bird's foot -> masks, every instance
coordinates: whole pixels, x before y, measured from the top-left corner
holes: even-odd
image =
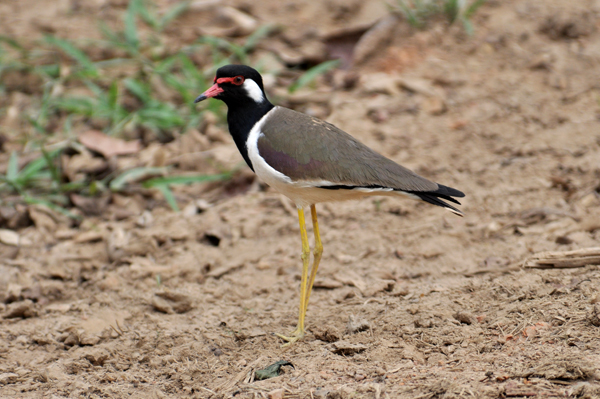
[[[304,330],[299,327],[296,328],[296,329],[289,334],[289,336],[277,333],[275,335],[287,342],[282,347],[286,347],[304,338],[305,334]]]

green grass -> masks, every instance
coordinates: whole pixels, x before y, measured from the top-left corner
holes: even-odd
[[[396,0],[396,11],[403,15],[408,22],[413,26],[419,28],[424,28],[430,20],[438,17],[443,16],[450,25],[459,22],[470,36],[474,31],[471,19],[474,14],[487,0]]]
[[[5,174],[0,176],[0,205],[10,196],[27,203],[41,203],[67,213],[70,205],[69,194],[74,193],[91,196],[110,190],[115,191],[125,190],[130,183],[142,181],[143,187],[159,189],[172,209],[178,209],[171,187],[178,184],[229,179],[232,173],[185,176],[169,176],[170,170],[164,169],[135,168],[127,171],[117,171],[99,180],[89,175],[83,181],[69,182],[60,167],[60,156],[66,152],[80,151],[72,129],[99,129],[108,135],[147,138],[149,133],[163,142],[200,125],[205,111],[215,113],[224,123],[225,115],[223,106],[218,102],[209,102],[198,110],[193,100],[208,88],[218,67],[231,62],[250,63],[250,52],[273,30],[270,26],[262,26],[244,40],[235,43],[221,38],[201,37],[193,44],[180,48],[167,48],[163,31],[180,15],[188,9],[189,1],[178,2],[161,15],[150,0],[130,0],[122,16],[121,27],[115,30],[100,22],[98,27],[104,39],[98,41],[83,40],[76,42],[48,34],[32,48],[27,48],[16,39],[0,36],[0,95],[6,94],[7,77],[15,73],[34,78],[42,83],[34,89],[33,105],[20,115],[20,126],[12,130],[0,125],[0,134],[16,138],[22,146],[21,155],[14,151],[10,156]],[[108,49],[113,58],[95,60],[87,50],[93,46]],[[23,156],[32,152],[40,155],[20,168]],[[194,54],[211,54],[200,66],[194,62]],[[58,147],[52,143],[63,143]],[[3,115],[7,109],[0,109]]]
[[[62,180],[58,162],[58,158],[63,149],[62,147],[47,152],[43,147],[38,157],[33,159],[24,166],[19,169],[19,155],[14,150],[11,154],[7,164],[6,173],[0,176],[0,199],[0,205],[9,203],[5,198],[10,195],[18,195],[23,202],[31,204],[42,204],[69,216],[76,217],[64,207],[69,203],[67,193],[84,187],[83,182],[70,182],[65,184]]]
[[[315,81],[318,77],[335,68],[340,64],[340,60],[330,60],[317,65],[309,69],[303,74],[289,87],[288,91],[292,93],[301,88],[306,86]]]

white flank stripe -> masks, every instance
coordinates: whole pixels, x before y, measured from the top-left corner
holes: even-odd
[[[246,144],[249,158],[256,174],[260,178],[266,183],[276,188],[281,185],[291,185],[292,181],[289,177],[271,167],[258,152],[258,139],[262,134],[261,127],[278,107],[274,107],[257,122],[250,131]],[[247,79],[244,84],[249,81]]]
[[[368,193],[375,192],[389,192],[394,190],[391,188],[372,188],[360,187],[356,187],[352,190]]]

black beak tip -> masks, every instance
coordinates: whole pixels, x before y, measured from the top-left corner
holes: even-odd
[[[194,100],[194,103],[198,103],[208,98],[206,95],[203,94],[199,96]]]

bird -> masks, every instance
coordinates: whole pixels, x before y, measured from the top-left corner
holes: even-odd
[[[402,196],[440,206],[459,216],[464,216],[461,211],[445,201],[460,205],[456,198],[465,197],[464,193],[456,189],[433,182],[383,156],[360,142],[349,134],[329,123],[285,107],[273,105],[267,98],[260,73],[250,66],[231,64],[218,68],[212,86],[195,99],[195,104],[210,98],[222,100],[227,105],[227,122],[230,133],[239,151],[247,164],[262,181],[294,202],[297,208],[302,246],[301,256],[302,266],[298,320],[296,329],[288,334],[275,334],[289,345],[305,337],[305,319],[309,300],[323,251],[317,218],[316,203],[347,200],[376,195],[391,196]],[[309,207],[311,215],[314,235],[313,261],[309,274],[310,250],[305,220],[305,210]]]

